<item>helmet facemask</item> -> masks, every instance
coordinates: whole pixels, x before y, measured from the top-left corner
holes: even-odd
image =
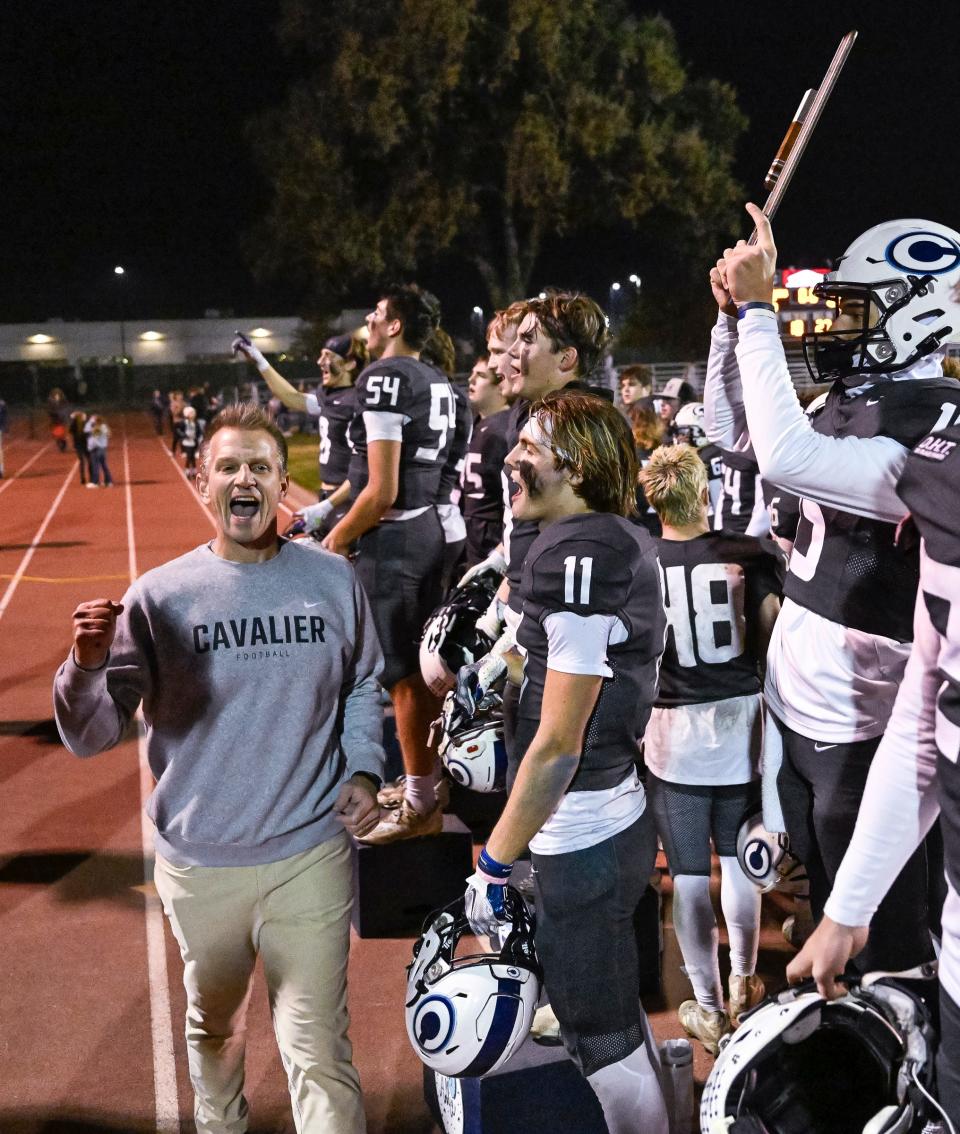
[[[812,377],[817,381],[852,380],[852,385],[871,375],[893,373],[907,368],[934,351],[953,333],[954,327],[944,320],[946,312],[937,301],[938,282],[933,275],[910,276],[868,284],[828,281],[815,285],[813,292],[821,300],[832,300],[849,315],[850,308],[859,309],[858,325],[847,329],[803,334],[804,357]]]

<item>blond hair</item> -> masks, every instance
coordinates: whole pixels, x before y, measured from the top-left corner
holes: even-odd
[[[685,443],[656,448],[638,476],[648,502],[653,506],[664,525],[683,527],[696,522],[703,516],[704,494],[708,484],[706,470],[696,450]]]

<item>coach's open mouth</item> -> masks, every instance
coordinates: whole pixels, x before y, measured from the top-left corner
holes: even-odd
[[[251,518],[257,514],[259,510],[259,502],[255,497],[249,496],[238,496],[232,498],[230,502],[230,510],[232,515],[243,518]]]

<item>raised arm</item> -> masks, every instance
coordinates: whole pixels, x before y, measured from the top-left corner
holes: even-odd
[[[233,353],[244,357],[254,364],[266,382],[271,392],[279,398],[286,408],[296,412],[308,412],[307,397],[288,382],[271,366],[262,353],[245,335],[238,335],[232,345]]]

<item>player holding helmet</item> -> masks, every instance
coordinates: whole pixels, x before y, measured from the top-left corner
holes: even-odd
[[[505,919],[504,887],[514,862],[529,846],[534,864],[538,919],[536,941],[550,998],[567,1049],[598,1096],[611,1134],[636,1130],[638,1114],[649,1134],[663,1134],[667,1128],[663,1099],[649,1053],[646,1022],[638,997],[638,962],[633,917],[655,859],[656,840],[637,770],[637,741],[649,717],[663,643],[664,621],[654,545],[645,531],[624,517],[633,510],[636,469],[633,439],[620,412],[596,396],[564,392],[535,403],[507,460],[517,491],[512,503],[513,516],[540,529],[525,557],[519,592],[517,643],[525,657],[511,769],[516,775],[508,801],[467,886],[467,914],[476,932],[494,932]],[[491,670],[473,688],[468,709],[497,675]],[[597,964],[600,957],[616,958],[614,966]]]
[[[960,396],[960,385],[941,374],[940,347],[960,336],[960,235],[932,222],[907,220],[876,226],[854,242],[819,291],[838,303],[838,317],[828,333],[811,337],[807,354],[820,379],[834,383],[822,407],[808,418],[801,409],[788,374],[771,299],[776,253],[769,222],[755,205],[746,206],[758,230],[758,244],[728,248],[710,276],[722,312],[713,340],[707,386],[708,429],[723,446],[744,449],[751,441],[763,478],[801,496],[801,515],[785,589],[785,600],[769,653],[765,695],[783,734],[784,757],[778,780],[787,832],[810,876],[812,906],[818,919],[852,833],[869,767],[888,720],[910,648],[912,607],[918,578],[917,548],[897,536],[903,507],[894,489],[911,447],[937,425]],[[902,970],[930,958],[924,855],[913,855],[878,910],[869,944],[856,963],[861,969]]]

